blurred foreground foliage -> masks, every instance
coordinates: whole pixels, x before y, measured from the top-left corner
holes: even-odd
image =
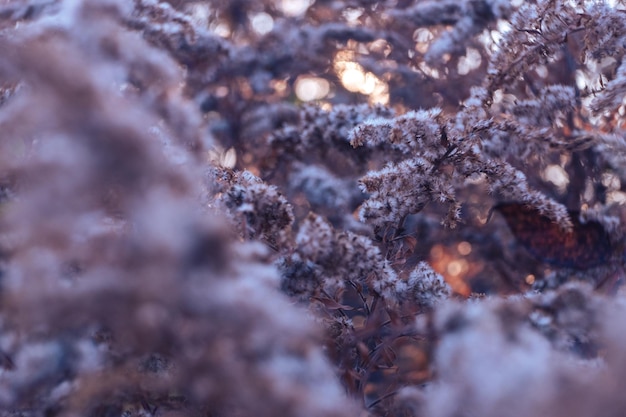
[[[622,388],[626,382],[626,307],[624,291],[625,170],[626,6],[619,1],[219,0],[208,1],[106,0],[7,0],[0,4],[0,417],[112,416],[350,416],[499,417],[623,415],[626,411]]]

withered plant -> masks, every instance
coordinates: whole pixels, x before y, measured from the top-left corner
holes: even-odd
[[[621,284],[625,278],[626,86],[626,6],[622,1],[370,0],[7,0],[0,4],[0,416],[213,416],[385,416],[446,417],[614,416],[626,413],[622,388],[626,382],[626,305]]]

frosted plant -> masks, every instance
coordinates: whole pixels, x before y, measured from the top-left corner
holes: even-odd
[[[623,415],[624,347],[624,223],[626,219],[624,113],[626,16],[622,2],[499,1],[239,0],[5,0],[0,9],[0,417],[9,416],[366,416],[562,416]]]

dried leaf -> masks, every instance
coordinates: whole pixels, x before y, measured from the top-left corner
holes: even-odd
[[[536,209],[520,203],[505,203],[495,207],[503,216],[516,239],[534,256],[539,260],[555,266],[573,268],[582,270],[597,266],[607,261],[611,255],[612,249],[608,234],[600,223],[592,221],[581,223],[576,212],[569,212],[573,227],[570,231],[564,229]]]

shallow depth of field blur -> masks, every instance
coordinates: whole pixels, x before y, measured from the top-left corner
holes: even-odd
[[[135,416],[378,417],[573,417],[626,415],[626,295],[623,284],[626,279],[626,5],[623,1],[413,0],[0,0],[0,417],[131,417]]]

